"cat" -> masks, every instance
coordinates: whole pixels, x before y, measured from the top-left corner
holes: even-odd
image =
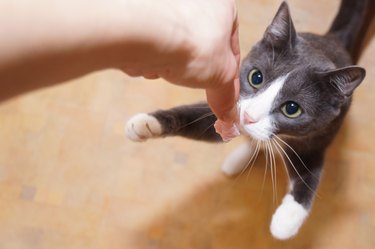
[[[287,168],[289,179],[289,189],[282,202],[273,215],[270,227],[271,234],[278,239],[284,240],[295,236],[310,212],[323,167],[325,151],[337,133],[350,106],[353,92],[365,78],[365,69],[353,65],[358,59],[361,44],[368,26],[375,14],[373,0],[342,0],[339,10],[328,32],[324,35],[296,32],[291,17],[287,2],[282,2],[275,16],[265,32],[263,37],[251,50],[242,63],[240,71],[240,95],[238,106],[241,134],[249,137],[249,142],[240,146],[223,162],[222,171],[230,176],[241,173],[255,157],[261,145],[278,152]],[[222,139],[215,131],[213,125],[216,119],[207,104],[202,102],[149,113],[140,113],[131,118],[125,126],[127,137],[134,141],[143,141],[150,138],[170,136],[180,136],[192,139],[211,142],[218,142]]]

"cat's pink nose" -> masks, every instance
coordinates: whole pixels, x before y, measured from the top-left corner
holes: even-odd
[[[256,122],[246,111],[244,114],[244,123],[247,124],[251,124]]]

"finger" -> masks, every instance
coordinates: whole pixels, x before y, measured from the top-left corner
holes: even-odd
[[[217,120],[214,125],[214,127],[216,131],[222,138],[224,142],[228,142],[232,139],[240,135],[240,132],[236,124],[230,124],[220,121],[222,120]]]
[[[238,96],[239,89],[239,85],[238,80],[234,82],[224,84],[217,88],[212,88],[206,89],[206,94],[208,103],[212,110],[219,120],[229,123],[233,123],[237,121],[237,104],[236,104]]]

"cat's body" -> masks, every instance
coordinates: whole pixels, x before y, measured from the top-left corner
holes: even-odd
[[[374,14],[374,6],[371,0],[343,0],[338,14],[328,33],[322,36],[308,33],[296,33],[286,3],[281,5],[273,21],[266,31],[262,40],[255,45],[242,63],[240,75],[241,89],[238,107],[239,111],[241,133],[249,137],[250,142],[241,146],[230,155],[222,165],[223,171],[230,176],[240,173],[254,158],[261,145],[282,155],[287,168],[290,182],[288,192],[273,216],[271,224],[271,232],[276,238],[287,239],[296,234],[309,212],[315,195],[323,165],[325,151],[338,131],[349,108],[353,91],[361,82],[365,75],[364,69],[353,65],[359,55],[357,46],[365,35],[364,31]],[[203,141],[220,142],[221,138],[215,131],[213,125],[216,119],[205,102],[146,114],[138,114],[129,121],[126,127],[127,136],[133,140],[140,141],[150,138],[176,135]]]

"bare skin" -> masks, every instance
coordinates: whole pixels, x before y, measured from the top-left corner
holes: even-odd
[[[235,137],[234,125],[237,119],[236,103],[239,92],[238,72],[240,55],[239,51],[237,13],[234,0],[110,0],[74,0],[56,1],[44,0],[24,1],[0,0],[1,9],[0,22],[0,36],[3,40],[0,44],[0,101],[4,100],[31,90],[55,84],[98,70],[109,68],[117,68],[132,76],[143,76],[149,79],[162,78],[174,84],[206,90],[208,103],[219,120],[216,124],[218,132],[227,138]]]

